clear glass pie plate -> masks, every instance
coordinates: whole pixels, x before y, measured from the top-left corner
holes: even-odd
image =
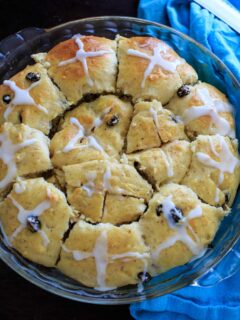
[[[54,269],[46,268],[28,261],[7,245],[2,234],[0,232],[0,258],[10,267],[26,279],[46,290],[64,297],[84,302],[99,304],[120,304],[129,303],[159,296],[169,293],[188,285],[210,286],[230,276],[240,268],[240,242],[239,238],[240,222],[240,192],[238,192],[230,215],[224,219],[216,236],[213,243],[213,248],[207,250],[203,256],[183,266],[175,268],[156,277],[144,285],[143,290],[139,290],[138,286],[129,286],[106,292],[101,292],[84,286],[65,276]],[[238,104],[240,100],[240,85],[225,65],[209,51],[190,38],[166,26],[139,19],[124,17],[98,17],[74,21],[49,29],[28,28],[8,37],[0,42],[0,81],[7,79],[30,63],[32,63],[31,54],[39,52],[47,51],[59,42],[67,39],[78,33],[86,35],[93,35],[102,36],[113,39],[118,34],[126,37],[143,35],[156,37],[165,41],[192,65],[197,70],[200,80],[208,82],[214,85],[222,91],[227,94],[234,107],[237,127],[237,138],[240,139],[240,108]]]

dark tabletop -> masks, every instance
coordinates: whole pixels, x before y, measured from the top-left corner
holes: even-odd
[[[31,320],[49,320],[47,319],[56,320],[78,320],[113,319],[117,317],[124,320],[131,319],[128,308],[128,306],[98,306],[76,302],[61,298],[45,291],[33,285],[22,278],[0,261],[0,320]],[[50,27],[68,21],[85,17],[107,15],[115,15],[136,16],[138,0],[40,0],[36,1],[32,0],[0,0],[0,39],[1,39],[21,29],[28,27]]]

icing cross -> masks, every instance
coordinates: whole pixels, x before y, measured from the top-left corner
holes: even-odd
[[[73,117],[70,118],[70,123],[71,123],[77,127],[79,129],[77,134],[70,140],[64,148],[63,151],[64,152],[66,153],[74,149],[80,148],[82,149],[88,147],[92,147],[97,150],[101,152],[105,152],[101,145],[98,142],[96,138],[91,135],[86,135],[84,127],[81,125],[77,118]],[[88,144],[84,145],[76,145],[78,141],[85,137],[86,137],[88,141]]]
[[[153,120],[155,124],[157,129],[159,129],[160,125],[159,124],[158,118],[158,114],[156,110],[155,109],[151,107],[149,110],[153,118]]]
[[[94,181],[96,177],[96,172],[92,171],[94,172],[88,172],[86,175],[87,179],[88,177],[88,182],[85,184],[80,187],[87,192],[88,197],[90,197],[94,194],[93,193],[97,191]],[[102,187],[101,191],[105,192],[106,191],[112,191],[112,187],[110,183],[111,174],[110,163],[109,166],[107,165],[106,169],[103,175]]]
[[[27,226],[27,218],[32,215],[36,217],[41,215],[44,211],[48,210],[51,206],[50,201],[46,200],[42,202],[37,206],[31,210],[27,210],[22,207],[13,197],[9,195],[8,197],[19,211],[17,217],[18,221],[20,222],[20,226],[15,230],[10,239],[12,242],[16,236]],[[38,232],[41,236],[43,240],[44,245],[47,246],[49,242],[49,240],[46,234],[43,230],[39,230]]]
[[[203,104],[202,106],[193,106],[185,111],[182,118],[183,122],[186,124],[197,118],[208,115],[210,116],[213,122],[216,127],[218,133],[224,135],[228,135],[233,138],[235,137],[234,129],[232,130],[227,120],[220,116],[218,112],[231,112],[232,108],[230,104],[222,101],[216,98],[211,97],[207,88],[202,88],[196,90],[197,96],[199,97]]]
[[[21,89],[21,88],[17,86],[15,82],[10,80],[6,80],[2,83],[7,86],[14,92],[14,96],[10,103],[7,107],[3,115],[6,121],[8,119],[9,115],[13,110],[15,106],[20,105],[32,105],[36,107],[40,110],[47,114],[48,110],[40,104],[36,104],[36,103],[29,93],[31,89],[32,89],[40,83],[36,82],[32,84],[26,89]]]
[[[62,246],[64,251],[71,252],[73,257],[76,261],[80,261],[94,256],[96,266],[97,276],[97,286],[95,289],[102,291],[111,290],[115,289],[115,287],[107,287],[105,282],[106,272],[108,264],[113,262],[118,259],[123,259],[123,263],[129,261],[132,259],[142,259],[144,260],[149,257],[148,253],[131,252],[127,252],[119,254],[111,254],[113,255],[108,254],[108,250],[107,231],[103,230],[100,234],[96,240],[94,248],[92,252],[86,252],[75,250],[70,250],[64,245]],[[145,268],[145,263],[144,266]]]
[[[58,65],[58,66],[62,66],[79,61],[81,62],[88,85],[93,86],[93,81],[90,77],[87,62],[87,58],[95,57],[105,55],[103,54],[108,54],[113,53],[113,50],[109,50],[89,51],[85,51],[84,49],[84,45],[80,38],[81,36],[79,35],[77,35],[73,37],[75,39],[75,43],[76,43],[79,49],[76,52],[76,56],[67,60],[61,61]]]
[[[145,59],[149,60],[149,63],[144,73],[144,75],[143,79],[141,83],[141,87],[144,88],[147,77],[150,75],[156,65],[158,65],[162,68],[172,73],[176,72],[176,70],[177,66],[183,63],[183,59],[179,60],[180,59],[175,59],[175,61],[170,61],[163,58],[167,58],[171,56],[167,54],[167,49],[169,49],[165,46],[167,45],[159,44],[154,48],[153,49],[153,55],[149,55],[143,52],[136,50],[132,49],[128,49],[127,54],[130,55],[139,57]]]
[[[15,177],[17,170],[17,169],[14,157],[15,157],[15,153],[19,151],[21,149],[37,142],[36,139],[30,139],[23,142],[19,144],[13,144],[8,135],[5,131],[0,136],[0,159],[7,167],[7,173],[4,178],[0,181],[0,188],[4,188],[5,187],[10,183],[12,182]]]
[[[168,248],[174,245],[178,240],[184,243],[194,255],[198,255],[203,249],[201,245],[199,244],[199,240],[197,236],[189,224],[188,221],[192,219],[197,218],[202,216],[202,209],[200,205],[191,210],[186,217],[179,216],[182,221],[178,223],[174,223],[171,216],[171,212],[172,208],[177,215],[179,215],[175,205],[172,201],[172,195],[170,195],[162,201],[162,208],[163,214],[168,224],[169,228],[174,229],[176,233],[158,246],[152,253],[152,257],[155,261],[158,259],[159,255],[163,250]],[[187,228],[191,231],[192,234],[196,241],[196,242],[188,235]]]
[[[197,151],[196,156],[199,161],[205,165],[212,167],[219,170],[220,171],[218,184],[219,183],[220,185],[224,180],[224,172],[233,173],[235,169],[235,167],[240,165],[240,161],[233,155],[228,146],[223,136],[217,135],[220,140],[221,148],[220,152],[217,152],[213,145],[211,143],[210,146],[211,150],[213,150],[216,152],[212,152],[219,158],[220,161],[217,161],[211,158],[208,154],[202,152],[198,152]]]
[[[172,160],[168,153],[169,152],[164,151],[161,149],[160,149],[162,156],[163,159],[167,168],[167,175],[168,177],[172,177],[174,174],[173,165]]]

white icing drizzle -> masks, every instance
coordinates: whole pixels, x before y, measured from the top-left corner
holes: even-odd
[[[231,112],[232,108],[230,104],[222,101],[216,98],[211,97],[207,88],[202,88],[195,91],[197,95],[204,105],[200,106],[193,106],[185,111],[182,117],[184,123],[187,124],[193,120],[203,116],[210,116],[216,128],[214,133],[218,133],[222,135],[227,135],[233,138],[235,137],[235,132],[232,130],[228,121],[219,115],[220,112]]]
[[[147,206],[146,204],[142,203],[138,205],[138,211],[142,213],[146,210]]]
[[[187,218],[189,220],[201,217],[202,215],[202,210],[201,206],[197,206],[188,213]]]
[[[210,136],[209,138],[208,136],[208,140],[210,147],[210,148],[212,152],[215,156],[219,157],[219,154],[215,148],[214,143],[213,145],[213,141]],[[219,137],[219,135],[216,136]]]
[[[0,188],[5,188],[8,184],[12,182],[15,177],[17,170],[16,164],[15,161],[15,154],[21,149],[37,142],[37,140],[35,139],[30,139],[18,144],[13,144],[8,135],[7,132],[4,132],[0,134],[0,159],[7,167],[7,173],[4,178],[0,181]]]
[[[104,291],[111,290],[115,289],[115,287],[107,287],[105,281],[106,275],[106,271],[108,264],[113,262],[118,259],[123,259],[122,262],[127,262],[133,259],[143,259],[145,264],[145,259],[149,257],[149,253],[128,252],[117,254],[110,255],[108,252],[107,230],[103,230],[100,234],[96,240],[94,248],[92,252],[85,252],[77,250],[69,250],[64,244],[62,247],[64,251],[71,253],[73,257],[76,261],[80,261],[94,256],[96,266],[97,278],[96,276],[97,285],[96,289],[100,291]]]
[[[24,180],[23,182],[19,177],[18,179],[17,177],[16,182],[14,185],[14,189],[15,193],[19,194],[24,192],[26,188],[26,184]]]
[[[91,130],[94,128],[96,129],[97,128],[102,125],[103,121],[103,117],[108,113],[110,112],[111,108],[112,107],[109,107],[105,109],[100,116],[95,118],[93,122]]]
[[[110,181],[111,175],[111,171],[110,166],[107,165],[107,167],[103,176],[103,187],[104,191],[111,191],[112,189],[111,185],[109,179]]]
[[[158,44],[154,49],[153,47],[153,55],[149,55],[143,52],[141,52],[137,50],[132,49],[128,49],[127,54],[130,55],[137,56],[137,57],[149,60],[149,64],[144,73],[144,76],[141,85],[142,89],[145,85],[145,83],[147,78],[151,73],[155,66],[158,65],[165,70],[172,73],[176,72],[176,69],[178,65],[182,64],[184,60],[175,59],[174,61],[170,61],[166,59],[170,57],[169,53],[168,55],[167,53],[167,49],[166,45],[162,44]]]
[[[31,210],[27,210],[22,207],[10,194],[8,197],[12,202],[17,209],[18,209],[18,213],[17,218],[20,223],[20,226],[16,229],[12,235],[11,234],[10,240],[13,241],[16,237],[27,225],[27,218],[32,215],[36,217],[40,216],[44,211],[48,210],[51,206],[50,201],[46,200],[42,202],[34,208]],[[38,231],[42,238],[44,245],[47,246],[49,242],[49,240],[45,232],[44,231],[42,232]]]
[[[157,129],[159,129],[159,124],[157,111],[153,108],[151,106],[150,110],[149,110],[152,115],[154,123],[155,123]]]
[[[152,257],[155,261],[158,259],[159,255],[163,250],[168,248],[174,245],[178,240],[184,243],[194,255],[198,255],[203,249],[196,234],[189,224],[188,221],[195,218],[202,216],[202,209],[200,205],[199,205],[190,211],[187,216],[183,218],[177,210],[175,210],[176,206],[172,201],[172,195],[167,196],[162,202],[162,209],[164,217],[167,221],[169,228],[174,229],[176,233],[158,246],[152,253]],[[175,214],[178,215],[181,220],[179,223],[174,223],[174,222],[171,216],[171,210],[173,209]],[[196,242],[190,237],[187,231],[187,227],[191,232],[192,234],[196,241]]]
[[[75,37],[74,35],[75,42],[77,45],[79,49],[76,52],[76,53],[75,57],[72,58],[67,60],[61,61],[58,65],[58,66],[62,66],[79,61],[81,62],[86,79],[88,85],[93,86],[94,82],[93,81],[90,77],[88,68],[87,59],[88,58],[102,56],[105,54],[112,54],[113,52],[113,50],[108,50],[90,51],[86,52],[84,49],[84,45],[82,41],[81,40],[81,36],[77,35]]]
[[[168,153],[163,151],[164,150],[161,150],[162,156],[167,168],[167,173],[168,177],[172,177],[174,175],[173,166],[172,160]]]
[[[119,254],[111,255],[110,259],[113,260],[125,258],[122,260],[126,262],[132,260],[128,258],[130,258],[143,259],[149,257],[149,254],[147,253],[130,252],[129,252],[124,253]]]
[[[89,136],[87,137],[88,143],[89,144],[84,147],[86,148],[87,146],[90,147],[91,147],[105,154],[105,151],[104,150],[95,137],[91,136]]]
[[[41,235],[43,242],[44,246],[47,247],[50,242],[50,241],[47,235],[44,230],[40,230],[37,232]]]
[[[213,141],[210,136],[209,138],[208,136],[208,140],[210,147],[210,148],[213,154],[218,157],[220,156],[216,149],[215,148],[214,143],[213,145]],[[217,185],[216,187],[214,200],[216,204],[217,202],[218,204],[220,197],[219,199],[220,191],[218,187],[220,186]],[[219,179],[220,181],[220,177],[219,175]],[[217,135],[218,137],[220,136],[218,135]],[[221,178],[222,180],[222,177]]]
[[[66,153],[74,149],[83,149],[89,147],[91,147],[101,152],[105,153],[104,149],[102,147],[99,143],[96,138],[90,135],[87,135],[84,128],[80,123],[77,118],[71,117],[70,119],[70,123],[71,123],[77,127],[79,129],[76,135],[72,138],[70,140],[67,144],[63,149],[63,152]],[[79,140],[83,138],[84,136],[87,140],[89,142],[85,145],[81,144],[83,145],[78,144]]]
[[[71,117],[70,119],[70,123],[74,125],[79,129],[76,135],[72,138],[71,139],[64,148],[63,151],[64,152],[66,153],[72,150],[77,148],[76,144],[77,144],[78,141],[84,137],[84,133],[85,131],[83,127],[80,123],[77,118]]]
[[[105,231],[101,232],[99,237],[97,238],[94,249],[92,253],[95,259],[97,275],[97,283],[98,287],[95,289],[106,291],[104,290],[109,290],[114,288],[108,288],[105,283],[106,271],[108,263],[108,250],[107,233],[108,232]]]
[[[7,107],[3,115],[5,120],[7,120],[9,115],[13,110],[15,106],[20,105],[32,105],[47,114],[48,110],[40,104],[36,104],[36,103],[29,93],[31,89],[32,89],[39,84],[39,81],[32,84],[26,89],[21,89],[21,88],[17,86],[15,82],[11,80],[6,80],[2,83],[7,86],[14,92],[14,96],[10,103]]]
[[[219,170],[220,171],[219,178],[219,186],[224,180],[224,174],[225,172],[232,173],[234,172],[236,166],[239,166],[240,164],[239,160],[233,155],[228,146],[223,136],[218,136],[221,142],[221,149],[219,153],[218,152],[218,157],[220,161],[216,161],[209,156],[208,154],[202,152],[198,152],[197,151],[196,156],[199,161],[205,165],[212,167]],[[216,153],[217,155],[217,150]]]
[[[142,293],[144,289],[144,282],[140,281],[139,280],[137,287],[137,291],[138,293]],[[145,276],[148,270],[148,265],[147,260],[143,260],[144,264],[144,266],[143,275]]]
[[[88,197],[91,197],[95,191],[95,186],[94,181],[96,177],[96,172],[88,172],[86,175],[86,176],[88,180],[88,182],[80,187],[87,192]]]
[[[80,187],[87,192],[88,196],[89,197],[90,197],[94,194],[93,193],[97,191],[94,181],[96,177],[96,173],[94,172],[88,172],[86,175],[88,182]],[[111,175],[111,171],[110,166],[107,166],[105,171],[103,175],[102,186],[102,191],[112,191],[112,189],[109,179],[110,181]]]
[[[214,201],[217,203],[219,202],[219,196],[220,190],[219,192],[218,186],[216,186],[215,195]]]

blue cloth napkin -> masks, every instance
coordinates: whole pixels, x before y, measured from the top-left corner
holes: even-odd
[[[135,303],[130,306],[130,311],[134,319],[143,320],[203,320],[207,319],[212,320],[220,320],[224,319],[229,320],[240,320],[240,272],[231,277],[210,288],[192,287],[187,287],[170,294],[154,299],[144,301],[140,303]]]
[[[186,34],[198,41],[219,57],[230,69],[238,80],[240,83],[240,36],[226,24],[217,18],[211,13],[208,10],[204,9],[193,1],[187,0],[140,0],[138,11],[138,16],[145,19],[162,23],[163,24],[168,25]],[[230,0],[231,3],[240,11],[240,0]]]
[[[212,287],[204,288],[193,286],[187,287],[170,294],[164,296],[139,303],[135,303],[130,306],[131,315],[136,319],[141,320],[191,320],[193,319],[200,320],[204,319],[215,320],[227,319],[232,320],[240,320],[240,271],[233,276]],[[192,37],[216,54],[229,67],[236,77],[240,82],[240,36],[227,25],[205,9],[203,9],[197,4],[191,1],[185,0],[140,0],[138,11],[138,17],[158,22],[168,25]],[[232,4],[240,9],[240,0],[231,0]],[[237,245],[239,252],[240,241]]]

